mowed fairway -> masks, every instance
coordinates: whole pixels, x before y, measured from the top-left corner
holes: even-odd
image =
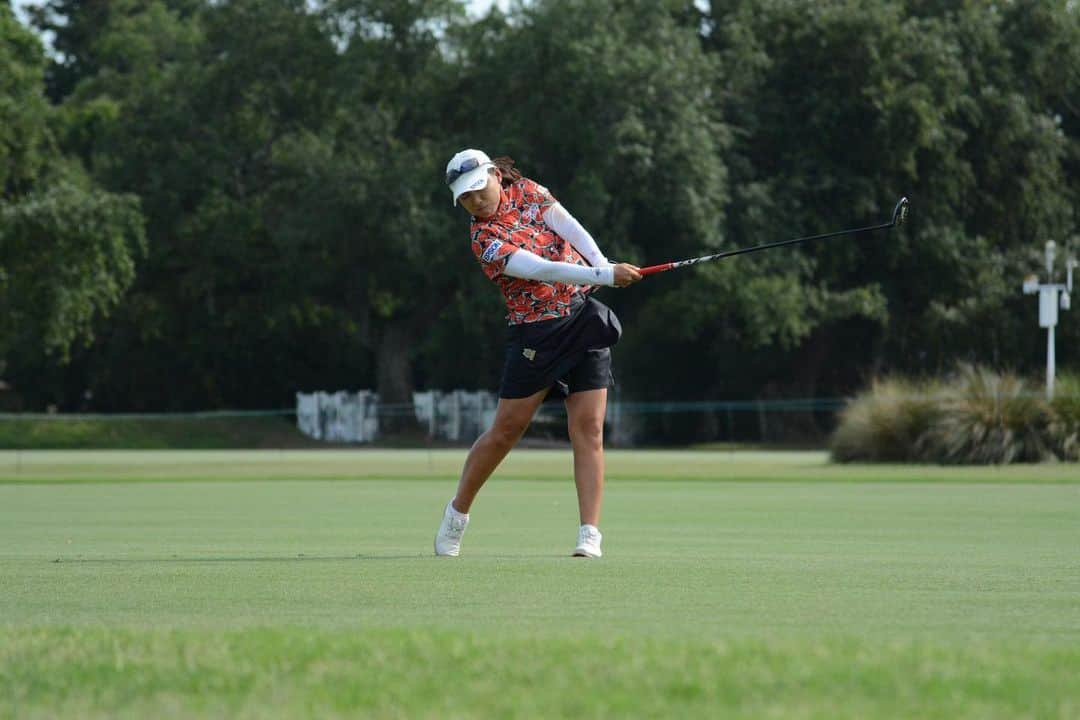
[[[610,452],[602,561],[568,558],[578,528],[569,452],[518,450],[481,493],[459,560],[431,557],[433,534],[464,457],[463,451],[68,452],[0,453],[0,717],[243,717],[428,717],[1080,718],[1080,467],[1065,465],[999,468],[830,466],[822,453]]]

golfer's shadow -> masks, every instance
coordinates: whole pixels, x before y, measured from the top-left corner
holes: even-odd
[[[332,556],[312,556],[300,554],[292,556],[232,557],[189,557],[179,556],[157,557],[60,557],[47,561],[51,564],[147,564],[170,563],[184,564],[215,563],[291,563],[314,562],[350,562],[412,560],[436,560],[443,563],[447,562],[447,558],[438,558],[429,552],[416,554],[378,555],[363,554]],[[567,558],[572,556],[560,554],[553,555],[547,554],[518,556],[518,555],[480,555],[476,557],[488,560],[545,560]]]
[[[312,556],[299,554],[292,556],[234,557],[187,557],[179,556],[157,557],[123,557],[119,558],[97,557],[93,558],[83,557],[73,557],[69,558],[59,557],[48,562],[55,564],[69,564],[73,563],[92,564],[193,563],[278,563],[367,561],[390,560],[405,560],[429,557],[421,554],[407,555],[367,555],[363,554],[335,556]]]

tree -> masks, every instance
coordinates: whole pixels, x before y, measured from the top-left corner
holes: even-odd
[[[723,78],[717,88],[738,138],[730,164],[740,195],[730,216],[735,237],[785,237],[793,227],[809,233],[885,216],[900,193],[912,196],[912,223],[888,238],[821,244],[787,256],[807,283],[819,288],[873,293],[872,312],[826,318],[798,350],[796,366],[806,388],[812,376],[827,372],[832,392],[849,390],[866,373],[887,368],[935,373],[970,353],[1018,364],[1026,358],[1011,340],[1017,336],[1014,269],[1017,254],[1034,238],[1067,225],[1067,192],[1062,172],[1064,144],[1045,108],[1032,101],[1027,70],[1017,65],[1005,42],[1006,22],[993,3],[897,3],[874,0],[814,6],[788,0],[761,3],[713,2],[707,46],[737,73],[734,84]],[[1024,38],[1025,47],[1040,47],[1046,35]],[[780,353],[780,363],[791,364],[792,357]]]
[[[869,374],[885,370],[934,373],[973,357],[1026,368],[1042,361],[1030,304],[1016,290],[1017,277],[1037,268],[1033,250],[1075,232],[1080,153],[1078,10],[1067,0],[1013,2],[716,0],[705,10],[690,0],[537,0],[466,23],[462,3],[449,0],[234,0],[214,4],[199,0],[51,0],[37,16],[61,50],[46,74],[52,106],[42,97],[41,47],[7,25],[0,88],[16,100],[0,107],[0,154],[8,248],[40,247],[42,237],[73,238],[84,224],[104,250],[99,264],[70,262],[84,278],[99,267],[117,282],[94,287],[62,333],[18,318],[27,335],[17,341],[10,311],[3,339],[25,359],[9,364],[22,385],[68,384],[67,399],[89,386],[100,409],[175,409],[290,405],[295,389],[376,387],[387,403],[409,403],[414,387],[494,387],[501,359],[502,302],[469,253],[464,214],[450,207],[441,179],[446,158],[468,145],[515,157],[521,170],[550,187],[614,259],[650,263],[883,220],[901,193],[913,200],[910,224],[888,235],[846,238],[740,258],[656,277],[627,291],[600,290],[628,328],[616,358],[623,397],[677,399],[828,395],[849,392]],[[147,255],[129,292],[123,258],[134,252],[138,209],[146,218]],[[70,346],[71,363],[42,363],[21,350],[48,336]],[[29,293],[13,285],[13,262],[5,256],[7,307]],[[43,255],[34,269],[65,262],[57,255]]]
[[[722,151],[730,142],[730,128],[720,120],[707,80],[718,68],[701,50],[697,27],[687,19],[687,2],[591,2],[554,0],[526,5],[512,21],[497,12],[454,37],[462,74],[441,117],[458,146],[476,146],[515,157],[525,174],[542,182],[591,231],[610,258],[645,263],[693,255],[723,245],[722,226],[729,188]],[[672,305],[668,298],[656,297],[668,283],[650,281],[629,291],[601,291],[600,299],[613,305],[627,323],[627,344],[619,350],[619,376],[633,392],[646,397],[654,386],[668,387],[670,365],[645,380],[652,364],[672,360],[670,336],[651,321],[646,308]],[[492,310],[491,336],[497,337],[499,312]],[[482,292],[498,296],[488,286]]]
[[[36,37],[16,21],[9,5],[0,6],[0,369],[12,358],[25,363],[38,363],[46,353],[65,363],[74,344],[93,340],[96,323],[116,307],[135,275],[135,259],[143,248],[143,222],[136,197],[106,193],[92,184],[75,161],[60,154],[52,129],[58,118],[43,96],[44,51]]]
[[[91,68],[63,101],[68,113],[88,121],[67,136],[106,187],[140,194],[147,214],[150,253],[129,299],[97,346],[82,359],[100,408],[178,409],[291,403],[293,390],[339,382],[365,358],[344,359],[350,342],[327,337],[351,324],[314,294],[320,267],[334,261],[321,253],[318,239],[278,233],[278,222],[292,212],[282,188],[294,188],[307,169],[298,155],[311,145],[305,140],[333,117],[331,77],[337,55],[319,20],[300,2],[259,3],[239,1],[187,11],[187,6],[168,3],[115,3],[108,14],[89,15],[73,25],[102,22],[79,49],[88,59],[72,66]],[[124,371],[131,364],[140,368],[139,374]],[[296,208],[297,216],[317,208]],[[83,12],[77,2],[68,11]]]
[[[455,66],[446,59],[441,41],[448,29],[464,17],[461,4],[442,0],[385,0],[381,2],[344,0],[329,4],[326,12],[344,47],[337,84],[341,97],[332,155],[348,163],[352,169],[338,168],[334,174],[351,178],[349,195],[335,194],[340,201],[336,212],[349,220],[347,248],[342,248],[343,269],[350,274],[337,282],[348,289],[349,310],[362,322],[364,342],[374,351],[377,390],[383,403],[411,404],[419,346],[451,302],[469,260],[466,242],[454,242],[456,218],[448,209],[447,194],[441,182],[446,159],[453,152],[445,134],[444,106],[457,101],[446,91],[453,82]]]

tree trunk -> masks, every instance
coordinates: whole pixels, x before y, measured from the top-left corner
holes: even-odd
[[[791,377],[793,381],[787,385],[786,393],[788,397],[807,398],[816,398],[818,383],[828,348],[826,329],[819,328],[812,332],[807,340],[796,354]],[[806,443],[819,443],[825,435],[818,424],[815,409],[806,409],[782,413],[783,423],[782,440],[789,442]]]
[[[413,409],[413,384],[412,380],[413,362],[412,352],[413,338],[406,323],[397,323],[386,326],[381,334],[377,348],[376,361],[376,390],[379,396],[380,408],[380,435],[396,435],[418,433],[420,428]]]

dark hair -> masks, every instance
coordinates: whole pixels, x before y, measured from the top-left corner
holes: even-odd
[[[502,183],[504,187],[509,187],[512,183],[522,179],[522,175],[520,171],[515,168],[513,159],[507,156],[500,156],[492,160],[494,165],[502,174]]]

